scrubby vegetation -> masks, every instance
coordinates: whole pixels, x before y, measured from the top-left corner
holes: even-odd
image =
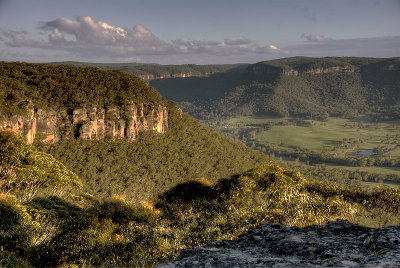
[[[187,180],[160,194],[151,200],[144,201],[139,204],[124,195],[116,195],[103,201],[84,193],[69,195],[62,198],[44,194],[29,201],[18,201],[13,194],[0,194],[0,240],[2,248],[0,255],[0,263],[4,266],[18,266],[51,267],[64,265],[95,266],[116,266],[151,267],[159,263],[166,262],[175,258],[180,250],[187,247],[195,247],[214,240],[235,238],[240,234],[264,222],[278,222],[288,225],[304,226],[314,224],[319,224],[338,218],[342,218],[372,226],[379,226],[396,223],[400,223],[400,191],[390,188],[368,192],[357,189],[352,190],[336,184],[311,181],[304,178],[297,171],[283,168],[273,164],[268,164],[212,183],[204,178]]]
[[[74,187],[80,187],[82,186],[76,174],[66,169],[64,165],[55,159],[50,155],[39,151],[24,142],[22,138],[14,133],[9,131],[0,131],[0,186],[3,193],[8,193],[14,195],[21,201],[29,201],[41,190],[48,188],[57,188],[55,192],[61,194],[69,190]]]

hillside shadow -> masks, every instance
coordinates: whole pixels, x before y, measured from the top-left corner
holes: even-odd
[[[240,66],[221,73],[216,73],[206,77],[171,78],[150,80],[150,85],[157,89],[163,97],[177,102],[188,101],[186,102],[203,101],[219,98],[223,96],[228,91],[235,87],[239,82],[247,66],[245,64],[244,66]]]

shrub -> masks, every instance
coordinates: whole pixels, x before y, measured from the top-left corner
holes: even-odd
[[[76,174],[69,170],[60,162],[50,155],[36,150],[33,146],[26,144],[20,136],[10,131],[0,131],[0,180],[3,191],[7,191],[16,195],[20,201],[25,201],[30,200],[35,196],[39,189],[55,186],[59,189],[63,187],[81,187],[82,185]]]
[[[30,216],[27,212],[25,207],[18,202],[15,196],[0,194],[0,244],[4,249],[9,251],[24,252],[27,250],[31,243],[31,235],[30,230],[34,227],[32,224],[32,220]]]

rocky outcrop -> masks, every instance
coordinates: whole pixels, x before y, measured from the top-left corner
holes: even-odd
[[[192,74],[194,73],[173,73],[169,74],[165,73],[167,74],[154,75],[156,74],[152,74],[136,75],[139,77],[144,80],[162,79],[171,78],[182,78],[197,77],[206,77],[210,75],[210,73]]]
[[[343,220],[339,220],[322,226],[311,226],[303,228],[295,227],[286,227],[280,224],[263,224],[261,228],[255,229],[241,236],[237,240],[216,242],[194,249],[183,250],[178,258],[173,262],[157,266],[158,268],[177,267],[322,267],[400,267],[400,226],[389,227],[376,229],[355,225]]]
[[[160,104],[147,103],[137,104],[132,103],[121,108],[112,107],[106,109],[93,106],[71,110],[49,111],[34,108],[33,105],[28,106],[26,114],[22,115],[4,116],[0,119],[0,129],[8,129],[21,135],[31,144],[36,140],[47,142],[54,142],[63,137],[73,137],[87,139],[98,139],[118,137],[126,137],[133,140],[145,131],[154,131],[158,133],[164,133],[168,126],[168,115],[166,107]]]
[[[338,66],[323,68],[312,68],[306,71],[305,73],[316,74],[335,73],[352,73],[358,70],[353,66],[347,65],[349,66]]]
[[[266,64],[255,64],[248,67],[247,71],[253,75],[259,76],[278,75],[298,76],[302,74],[316,74],[339,73],[353,73],[359,70],[355,67],[350,65],[346,66],[335,66],[323,68],[316,68],[298,69],[283,65],[282,66],[278,66]]]

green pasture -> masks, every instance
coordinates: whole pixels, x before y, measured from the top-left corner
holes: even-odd
[[[288,120],[288,118],[284,118],[277,116],[264,115],[262,116],[242,116],[238,117],[230,118],[224,121],[225,124],[235,126],[245,126],[253,124],[264,124],[270,122],[275,122],[284,121]]]
[[[289,147],[294,146],[318,152],[329,151],[338,155],[346,155],[357,152],[361,150],[370,150],[384,146],[390,150],[384,154],[393,157],[400,157],[400,140],[396,145],[394,136],[400,134],[400,125],[398,121],[384,122],[377,123],[373,122],[367,122],[338,118],[331,118],[326,122],[306,120],[311,123],[310,126],[297,126],[293,125],[283,126],[274,126],[267,130],[263,131],[257,133],[256,138],[260,143],[269,144],[276,144],[285,147]],[[259,123],[263,122],[261,118],[248,118],[248,124],[255,122]],[[277,119],[265,118],[264,123]],[[239,122],[246,122],[246,118],[240,118]]]
[[[353,171],[357,171],[358,170],[367,172],[372,174],[391,175],[391,174],[398,175],[400,176],[400,168],[392,167],[385,167],[373,166],[361,167],[347,166],[328,164],[328,163],[325,165],[332,167],[344,169]]]
[[[373,190],[380,187],[391,187],[400,188],[400,185],[398,183],[394,182],[368,182],[362,181],[364,182],[361,182],[364,188],[369,190]]]

